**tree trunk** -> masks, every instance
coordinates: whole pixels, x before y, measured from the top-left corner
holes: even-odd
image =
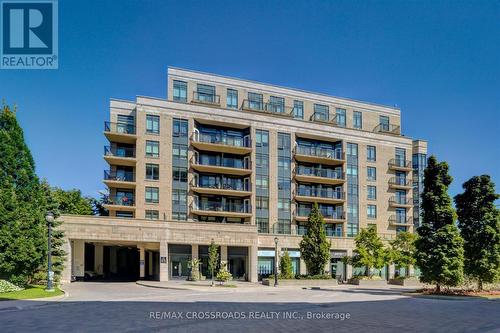
[[[437,283],[436,288],[436,292],[439,293],[441,292],[441,287],[439,283]]]

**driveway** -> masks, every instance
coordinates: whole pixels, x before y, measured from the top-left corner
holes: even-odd
[[[176,290],[145,287],[130,283],[76,283],[66,286],[69,295],[62,301],[19,310],[0,311],[0,326],[2,332],[43,331],[122,332],[149,331],[188,332],[218,332],[228,330],[236,332],[262,332],[266,331],[307,332],[312,330],[330,332],[367,331],[402,332],[475,332],[500,331],[500,301],[478,300],[441,300],[409,297],[401,294],[402,288],[365,289],[348,286],[340,286],[325,290],[306,290],[299,288],[278,288],[257,286],[253,288],[214,288],[210,290]]]

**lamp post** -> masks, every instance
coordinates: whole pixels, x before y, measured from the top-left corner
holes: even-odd
[[[274,240],[275,244],[275,248],[274,267],[274,286],[277,287],[278,285],[278,262],[277,258],[278,254],[278,237],[275,237]]]
[[[52,224],[54,221],[54,217],[53,213],[49,211],[46,216],[45,218],[47,223],[48,231],[48,261],[47,282],[47,286],[46,291],[50,292],[54,292],[52,281],[53,283],[53,274],[52,269],[51,248],[51,228]]]

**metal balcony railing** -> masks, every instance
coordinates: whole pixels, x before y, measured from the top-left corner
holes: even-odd
[[[195,132],[192,137],[192,140],[196,142],[218,144],[236,147],[251,147],[251,141],[249,137],[245,137],[226,135],[220,135]]]
[[[193,92],[193,102],[208,104],[213,104],[220,105],[220,96],[218,95],[208,93],[198,92]]]
[[[251,213],[251,206],[243,204],[229,203],[224,204],[221,202],[206,202],[196,203],[196,202],[191,205],[191,210],[208,211],[222,212],[237,213]]]
[[[389,199],[389,203],[392,205],[413,205],[412,200],[411,198],[405,197],[398,197],[394,196]]]
[[[282,115],[288,117],[293,117],[293,107],[286,106],[282,104],[259,101],[255,101],[247,99],[243,101],[242,108],[244,110],[264,112],[272,114]]]
[[[406,177],[392,177],[391,179],[390,177],[389,183],[390,185],[405,186],[411,186],[411,182],[410,180],[405,178]]]
[[[374,132],[385,133],[396,134],[400,134],[401,132],[400,127],[399,125],[385,124],[379,124],[374,128]]]
[[[104,179],[107,180],[117,181],[134,182],[135,180],[135,176],[134,172],[130,171],[116,170],[104,170]]]
[[[337,116],[336,114],[331,115],[320,112],[313,112],[313,113],[310,118],[310,121],[321,122],[328,123],[336,125],[338,125]]]
[[[339,149],[328,149],[313,147],[297,145],[295,149],[295,154],[322,157],[339,160],[345,160],[345,153],[344,153]]]
[[[191,186],[196,187],[202,188],[221,189],[225,190],[244,191],[250,191],[250,187],[249,183],[246,183],[242,181],[233,181],[226,179],[219,180],[215,183],[205,183],[201,181],[197,182],[194,178],[191,182]]]
[[[345,196],[344,192],[340,191],[337,191],[329,189],[304,188],[299,187],[297,191],[297,195],[300,196],[315,197],[322,198],[335,199],[342,200],[346,197]]]
[[[345,179],[343,173],[344,172],[329,169],[325,169],[306,167],[299,165],[296,170],[296,174],[298,175],[311,176],[342,180]]]
[[[117,123],[105,121],[104,126],[104,131],[106,132],[124,134],[136,134],[136,129],[135,125],[131,124],[121,123]]]
[[[130,158],[135,158],[135,148],[127,147],[108,146],[104,146],[104,155],[107,156],[121,157]]]
[[[134,206],[135,204],[135,200],[134,196],[118,196],[114,195],[116,196],[109,196],[107,200],[106,204],[111,205],[131,206]]]
[[[389,163],[389,167],[393,167],[408,168],[412,168],[412,162],[408,160],[405,160],[401,158],[396,158],[389,160],[388,165]]]
[[[389,218],[389,223],[392,224],[396,225],[398,224],[405,225],[412,224],[412,219],[413,218],[399,215],[391,215]]]
[[[320,208],[320,211],[324,218],[334,219],[341,220],[345,220],[345,215],[343,211],[338,211],[331,209]],[[298,208],[295,214],[299,217],[308,217],[312,209],[308,208]]]
[[[191,164],[209,166],[220,167],[235,168],[240,169],[251,170],[251,161],[248,160],[246,163],[245,160],[241,159],[228,159],[226,158],[222,160],[220,160],[214,163],[210,161],[200,158],[196,159],[194,155],[191,159]]]

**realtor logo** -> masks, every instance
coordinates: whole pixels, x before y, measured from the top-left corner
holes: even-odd
[[[58,19],[57,0],[17,1],[9,0],[1,1],[1,51],[0,55],[1,59],[0,64],[1,69],[58,69]]]

